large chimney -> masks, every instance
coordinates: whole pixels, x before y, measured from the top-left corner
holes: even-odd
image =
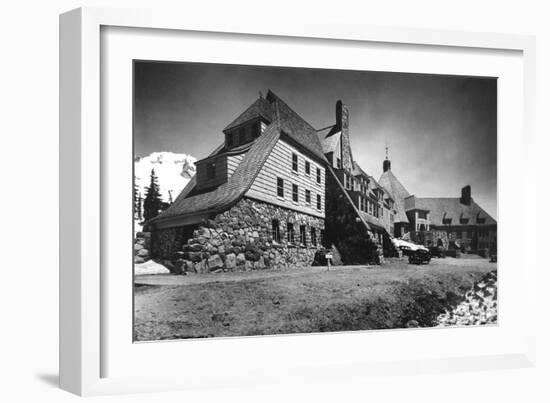
[[[460,203],[466,205],[470,205],[471,203],[471,187],[472,186],[468,185],[464,187],[463,187],[461,191],[461,196]]]
[[[345,169],[350,170],[352,169],[351,158],[351,154],[349,136],[349,111],[346,105],[340,100],[336,104],[336,124],[338,128],[341,132],[341,144],[342,166]]]

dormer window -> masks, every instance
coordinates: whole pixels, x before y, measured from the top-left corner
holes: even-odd
[[[342,167],[341,159],[339,158],[337,158],[337,168],[341,169]]]
[[[227,135],[227,139],[226,142],[227,148],[232,148],[233,146],[233,137],[232,133],[231,133]]]
[[[252,138],[256,138],[260,136],[261,130],[261,123],[259,122],[257,122],[253,124],[251,128],[252,134]]]
[[[207,179],[214,179],[216,176],[216,164],[213,162],[207,164]]]
[[[452,218],[443,218],[442,222],[443,222],[444,225],[450,225],[452,222]]]
[[[245,128],[240,128],[238,132],[239,140],[239,144],[244,144],[246,141],[246,135]]]
[[[481,217],[480,214],[481,213],[478,213],[476,219],[477,224],[485,224],[485,217]]]

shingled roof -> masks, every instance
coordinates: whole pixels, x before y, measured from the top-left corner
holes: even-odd
[[[410,195],[409,193],[392,172],[391,170],[386,170],[381,176],[378,182],[382,186],[386,189],[392,197],[395,202],[395,206],[396,212],[395,222],[404,222],[408,223],[409,221],[406,215],[404,207],[404,199]]]
[[[194,194],[196,183],[196,177],[193,177],[174,202],[168,209],[148,223],[160,223],[169,221],[175,217],[182,218],[218,212],[228,209],[239,200],[251,186],[273,148],[279,139],[284,134],[299,145],[306,148],[310,153],[325,161],[321,146],[315,129],[304,120],[285,103],[273,93],[269,91],[266,99],[261,98],[245,111],[246,116],[241,119],[246,119],[258,112],[260,108],[266,108],[265,102],[269,103],[272,116],[272,120],[263,133],[250,147],[234,172],[226,182],[208,192]],[[224,151],[221,145],[211,155]],[[245,114],[241,114],[234,122],[238,121]],[[258,107],[259,103],[264,106]]]
[[[221,211],[231,207],[235,203],[243,196],[250,187],[280,136],[280,132],[276,123],[273,123],[267,128],[262,136],[254,143],[227,182],[209,192],[202,193],[195,195],[189,196],[196,183],[196,176],[194,176],[174,202],[168,209],[149,222],[152,223],[159,223],[163,221],[168,220],[176,216],[181,217],[195,215],[201,213],[210,213]]]
[[[271,123],[274,117],[271,103],[263,97],[260,97],[242,113],[222,130],[226,132],[249,121],[259,117],[262,117]]]
[[[269,89],[266,99],[272,104],[272,109],[278,117],[280,122],[280,128],[294,140],[323,161],[326,161],[323,150],[315,129]]]
[[[496,224],[495,219],[491,216],[472,199],[469,205],[462,204],[460,198],[446,197],[436,197],[432,198],[415,198],[415,207],[419,209],[428,210],[431,224],[439,226],[443,224],[443,218],[451,219],[450,225],[454,226],[461,225],[492,225]],[[477,217],[485,220],[484,224],[477,224]],[[460,219],[468,219],[467,223],[462,224]]]

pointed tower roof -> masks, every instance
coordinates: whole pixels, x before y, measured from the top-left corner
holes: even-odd
[[[388,191],[394,200],[397,213],[395,220],[397,222],[409,222],[405,212],[404,205],[404,199],[411,195],[393,173],[389,167],[383,172],[378,182]]]

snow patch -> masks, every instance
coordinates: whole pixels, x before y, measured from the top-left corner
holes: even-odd
[[[160,264],[153,261],[154,260],[150,260],[144,263],[134,265],[134,272],[136,276],[142,275],[163,274],[169,274],[170,272],[166,267]]]

